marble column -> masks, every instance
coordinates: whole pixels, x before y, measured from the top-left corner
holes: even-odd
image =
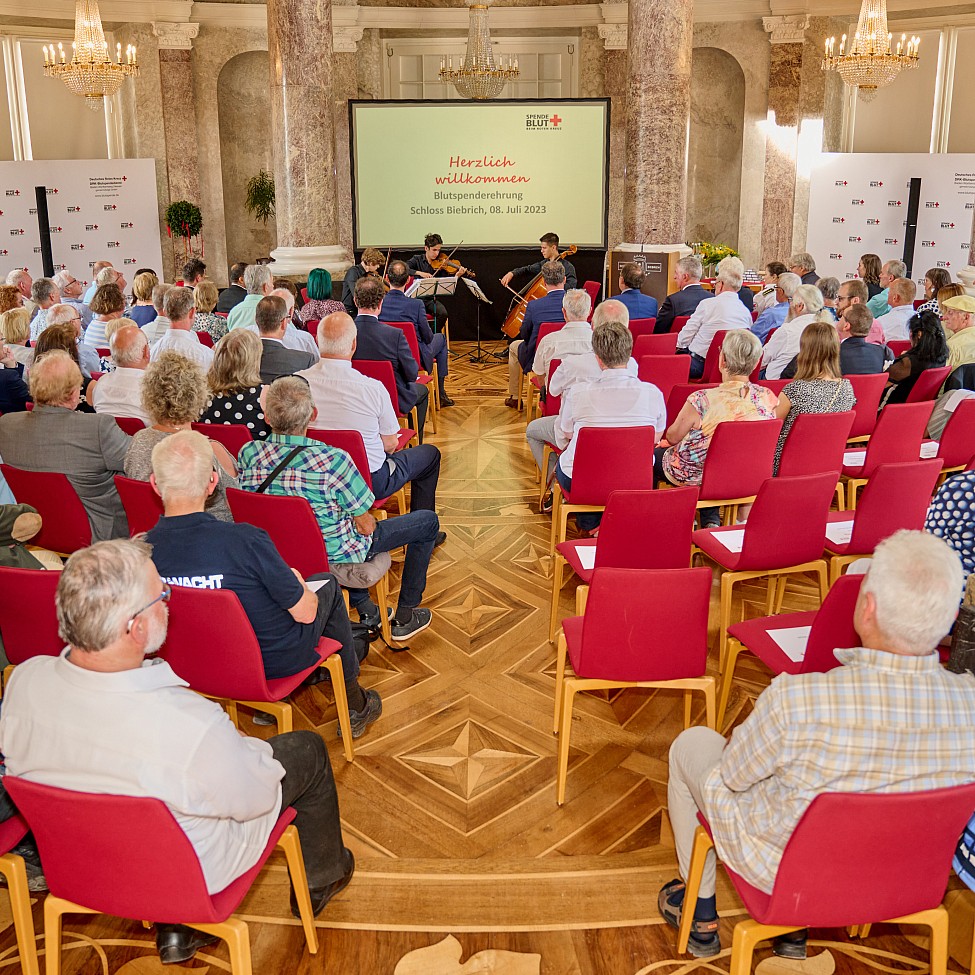
[[[624,240],[631,244],[674,245],[685,240],[687,164],[693,19],[693,0],[629,0],[627,38],[626,134],[623,227]]]
[[[193,84],[192,53],[192,41],[199,33],[199,23],[161,23],[152,23],[153,32],[158,39],[158,53],[160,65],[160,89],[162,108],[169,201],[185,200],[200,205],[200,179],[198,159],[198,141]]]
[[[268,0],[267,9],[271,91],[271,123],[276,199],[277,248],[273,253],[276,273],[300,275],[318,266],[337,271],[348,265],[344,249],[337,245],[336,203],[334,189],[334,125],[332,109],[333,83],[333,38],[331,0]],[[317,39],[310,57],[308,38]]]

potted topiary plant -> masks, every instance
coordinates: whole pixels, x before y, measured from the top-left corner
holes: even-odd
[[[275,185],[273,175],[262,168],[259,173],[250,178],[246,186],[245,207],[252,216],[266,225],[268,221],[275,213]]]
[[[192,239],[200,235],[203,223],[201,210],[196,204],[186,201],[174,201],[166,208],[164,216],[168,234],[173,241],[174,259],[174,264],[177,263],[176,254],[176,239],[183,239],[183,258],[184,262],[195,256]],[[199,251],[201,258],[204,252],[203,244],[201,238]]]

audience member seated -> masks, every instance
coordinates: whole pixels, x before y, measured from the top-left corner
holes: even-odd
[[[87,511],[94,541],[128,536],[128,524],[112,478],[121,472],[130,441],[110,415],[76,412],[81,396],[82,375],[76,361],[63,349],[39,350],[29,376],[29,389],[34,402],[34,411],[6,414],[0,418],[0,454],[7,464],[29,471],[65,473],[75,489]]]
[[[885,342],[909,339],[908,322],[915,313],[913,306],[916,294],[916,285],[914,281],[902,277],[892,282],[888,289],[888,303],[890,311],[879,317],[879,323],[883,331]]]
[[[591,353],[592,347],[592,327],[588,321],[591,304],[591,296],[582,289],[574,289],[564,293],[562,300],[562,312],[565,319],[565,325],[557,331],[550,333],[538,342],[530,371],[542,378],[543,383],[547,382],[550,362],[554,359],[563,359],[573,355]],[[614,299],[629,309],[620,298]]]
[[[322,429],[355,430],[362,436],[371,474],[373,492],[378,499],[388,497],[410,482],[410,510],[436,510],[436,494],[441,462],[440,450],[432,445],[422,445],[397,451],[399,425],[389,395],[381,382],[361,374],[351,367],[357,343],[357,329],[354,321],[345,313],[336,313],[321,321],[318,332],[318,342],[321,358],[316,365],[297,374],[308,382],[318,415],[317,422]]]
[[[904,402],[923,370],[945,366],[948,358],[948,349],[940,319],[933,311],[912,315],[908,323],[910,333],[911,349],[894,359],[888,371],[888,385],[883,405]]]
[[[196,283],[193,289],[195,313],[193,323],[193,330],[199,332],[206,332],[215,343],[219,342],[228,332],[227,320],[213,312],[218,296],[218,290],[213,281],[205,278]]]
[[[34,350],[27,346],[30,334],[30,324],[28,311],[21,307],[15,307],[0,313],[0,338],[10,349],[19,363],[29,367],[34,357]]]
[[[285,279],[276,279],[276,281],[283,281],[287,286],[276,287],[270,294],[282,299],[286,303],[288,320],[282,341],[285,348],[308,353],[317,361],[318,351],[315,339],[304,327],[299,327],[295,320],[296,289],[293,283]],[[259,334],[256,323],[252,326],[246,326],[256,334]]]
[[[953,475],[940,487],[930,504],[924,526],[925,531],[940,538],[953,550],[960,560],[966,577],[975,572],[975,535],[972,531],[972,521],[975,510],[975,471],[964,471]]]
[[[790,309],[790,302],[801,283],[801,279],[796,275],[786,271],[778,275],[774,291],[776,303],[761,312],[750,329],[758,338],[763,342],[772,330],[781,327],[786,320]]]
[[[200,258],[192,257],[183,266],[181,272],[181,280],[182,286],[192,289],[201,281],[206,277],[207,266]]]
[[[135,324],[141,327],[147,325],[157,317],[157,312],[153,304],[152,297],[153,289],[160,283],[155,275],[146,271],[136,275],[133,281],[132,290],[134,301],[125,313],[125,317],[132,320]]]
[[[667,296],[659,308],[654,329],[654,333],[665,333],[670,332],[675,318],[693,315],[699,304],[704,300],[713,296],[700,283],[704,271],[700,257],[696,255],[689,255],[676,262],[673,277],[678,289],[674,293]]]
[[[364,691],[358,680],[360,663],[340,586],[333,575],[323,574],[324,584],[315,592],[306,585],[297,570],[288,567],[264,530],[248,524],[224,524],[205,512],[205,501],[218,487],[210,447],[203,435],[187,430],[157,445],[152,452],[152,484],[163,500],[165,514],[147,536],[159,574],[171,585],[228,589],[236,593],[253,628],[261,649],[267,680],[290,676],[314,664],[318,658],[316,647],[322,636],[340,643],[353,738],[361,737],[367,725],[381,716],[382,702],[376,690]],[[305,685],[317,684],[328,676],[324,668],[318,668],[303,680]],[[271,723],[258,714],[258,724]]]
[[[806,413],[838,413],[850,411],[855,407],[856,398],[849,380],[842,378],[840,368],[840,343],[834,326],[824,321],[814,321],[802,332],[796,375],[779,394],[776,415],[784,420],[775,455],[773,473],[777,475],[783,446],[797,416]]]
[[[789,312],[783,325],[773,334],[764,347],[761,360],[765,377],[772,379],[780,378],[783,371],[798,353],[803,330],[816,319],[823,310],[823,294],[813,285],[799,285],[791,299]]]
[[[842,313],[836,325],[837,335],[840,341],[840,370],[842,375],[876,374],[885,370],[893,359],[893,354],[887,346],[870,343],[867,338],[875,320],[866,303],[849,304]]]
[[[168,331],[152,344],[150,356],[153,361],[165,352],[174,351],[195,362],[205,369],[211,365],[214,357],[213,350],[200,342],[198,337],[192,328],[195,315],[195,299],[193,291],[185,286],[169,289],[164,300],[164,312],[170,323]]]
[[[530,371],[533,362],[541,323],[564,321],[562,309],[565,287],[565,268],[559,261],[547,261],[542,264],[541,274],[546,293],[543,297],[529,301],[525,307],[522,323],[518,338],[508,346],[508,395],[504,405],[517,409],[519,392],[522,381],[522,374]]]
[[[61,574],[56,597],[60,636],[69,644],[59,657],[38,656],[19,666],[5,694],[0,739],[8,772],[29,781],[72,790],[157,798],[165,803],[197,853],[207,890],[215,894],[251,868],[266,845],[280,813],[293,806],[313,907],[317,914],[351,880],[355,860],[343,844],[336,788],[322,737],[311,731],[290,732],[264,740],[239,735],[220,705],[189,690],[163,659],[146,660],[165,642],[170,587],[163,584],[143,542],[120,540],[98,544],[73,554]],[[180,925],[156,924],[157,947],[163,964],[184,963],[218,938]]]
[[[165,297],[174,286],[164,283],[160,283],[153,288],[152,295],[153,306],[157,313],[156,317],[147,325],[143,329],[151,346],[169,331],[170,321],[165,312]]]
[[[97,352],[80,341],[80,319],[76,310],[67,305],[57,305],[50,310],[49,317],[57,320],[51,322],[34,345],[34,359],[35,363],[45,352],[55,349],[65,350],[81,369],[83,380],[83,394],[91,381],[92,372],[101,371]],[[83,395],[80,410],[89,411]]]
[[[757,700],[753,712],[728,740],[714,730],[699,726],[682,732],[670,747],[668,806],[681,878],[686,880],[698,812],[706,816],[722,861],[757,889],[770,894],[782,854],[799,820],[815,797],[826,792],[895,793],[943,788],[970,782],[975,778],[975,681],[945,671],[935,649],[956,616],[964,577],[957,557],[941,540],[922,532],[898,532],[878,545],[864,579],[854,611],[854,623],[863,645],[834,651],[842,666],[829,672],[778,676]],[[709,852],[687,950],[699,958],[720,952],[715,905],[715,856]],[[684,880],[676,879],[663,887],[657,903],[666,922],[677,927],[683,908]],[[772,950],[787,957],[804,957],[804,932],[775,939]]]
[[[967,363],[975,362],[975,298],[966,294],[961,296],[949,298],[944,303],[943,324],[947,334],[948,359],[946,363],[954,369]]]
[[[38,306],[31,300],[31,292],[33,281],[31,276],[25,268],[16,268],[8,273],[5,284],[14,286],[20,296],[19,300],[20,306],[26,308],[32,318]]]
[[[34,280],[31,287],[31,298],[37,309],[31,322],[31,341],[34,343],[48,325],[47,314],[52,307],[60,303],[60,294],[54,281],[49,278],[43,277]]]
[[[878,318],[888,313],[889,309],[889,287],[895,280],[906,278],[907,274],[907,268],[905,262],[898,260],[891,260],[883,263],[879,276],[879,284],[883,290],[869,298],[868,304],[874,316]]]
[[[221,291],[215,309],[217,313],[227,314],[246,297],[247,291],[243,282],[243,277],[248,265],[244,262],[238,262],[231,266],[229,273],[229,287]]]
[[[331,314],[345,310],[345,306],[339,301],[332,298],[333,285],[331,276],[328,270],[321,268],[316,268],[309,271],[306,288],[307,299],[298,312],[299,319],[304,325],[313,320],[320,320]]]
[[[587,427],[625,427],[652,426],[658,436],[666,425],[666,406],[660,390],[651,383],[642,382],[628,370],[634,338],[628,327],[618,322],[606,322],[597,326],[592,333],[592,350],[599,363],[602,374],[591,382],[575,385],[563,395],[555,431],[556,445],[564,451],[559,457],[555,470],[557,480],[565,492],[571,491],[575,452],[580,430]],[[581,513],[576,516],[577,526],[582,531],[595,532],[601,519],[600,513]]]
[[[941,309],[939,303],[938,296],[941,289],[952,284],[950,273],[944,268],[937,267],[928,270],[925,275],[924,282],[924,302],[915,310],[920,311],[933,311],[941,316]]]
[[[61,303],[69,305],[77,310],[81,316],[83,328],[87,328],[92,318],[92,313],[89,307],[81,298],[84,288],[83,284],[65,269],[56,273],[52,279],[57,287],[61,297]]]
[[[270,432],[260,399],[262,387],[261,367],[262,349],[260,340],[247,329],[239,329],[231,333],[215,347],[213,360],[207,375],[209,400],[198,422],[217,424],[235,424],[247,427],[255,439],[265,439]]]
[[[415,407],[417,411],[418,440],[422,443],[429,396],[427,387],[417,382],[418,366],[411,352],[405,335],[400,331],[380,321],[379,316],[384,298],[384,286],[378,278],[370,276],[362,278],[356,283],[354,297],[358,310],[355,322],[357,333],[356,349],[353,358],[389,362],[392,366],[398,394],[398,414],[406,415]]]
[[[315,424],[318,417],[307,381],[295,376],[278,379],[265,392],[265,411],[273,432],[266,442],[245,445],[239,456],[241,487],[256,492],[267,479],[274,478],[265,489],[269,494],[304,496],[311,505],[324,539],[330,564],[336,567],[367,562],[379,554],[407,546],[397,609],[391,624],[392,636],[399,641],[407,640],[428,627],[432,621],[431,611],[420,607],[426,583],[429,562],[435,546],[446,540],[435,511],[417,510],[378,522],[369,511],[375,499],[347,453],[307,437],[307,429]],[[370,600],[367,588],[349,588],[350,604],[366,626],[379,627],[379,607]]]
[[[741,261],[734,257],[726,257],[718,264],[713,298],[707,298],[699,304],[677,338],[677,353],[691,355],[690,376],[694,380],[702,377],[707,354],[713,337],[719,330],[750,329],[753,323],[750,315],[740,300],[734,301],[741,287],[744,269]]]
[[[147,425],[152,422],[149,414],[142,404],[142,385],[150,359],[148,342],[142,330],[134,324],[123,324],[110,338],[110,348],[116,368],[88,386],[85,397],[96,413],[106,413],[116,417],[127,417],[140,419]]]
[[[197,421],[208,397],[203,372],[197,364],[175,352],[166,352],[146,368],[142,388],[142,405],[151,423],[133,436],[124,459],[124,475],[147,482],[152,472],[152,452],[156,445],[175,433],[190,430],[192,423]],[[206,497],[206,510],[219,520],[229,522],[233,520],[226,497],[226,487],[238,487],[236,462],[224,446],[216,441],[211,441],[211,465],[218,476],[217,488]]]
[[[865,302],[880,294],[884,290],[879,280],[882,269],[881,258],[875,254],[866,254],[861,256],[858,266],[857,272],[867,291]]]
[[[825,277],[820,279],[815,283],[823,296],[824,304],[824,309],[829,312],[834,322],[838,319],[837,302],[840,283],[838,279],[834,277]]]
[[[790,257],[787,263],[789,271],[798,275],[801,279],[801,284],[815,285],[819,276],[816,272],[816,262],[808,252],[798,252]]]
[[[18,362],[12,350],[4,344],[0,349],[0,411],[0,415],[7,413],[18,412],[26,410],[30,394],[28,387],[24,379],[24,365]]]
[[[781,301],[776,293],[776,287],[779,282],[779,276],[785,273],[789,273],[785,265],[778,261],[772,261],[766,265],[764,276],[764,287],[754,296],[753,311],[759,314],[773,307]]]
[[[439,384],[439,405],[447,407],[455,404],[447,395],[444,386],[449,370],[446,336],[443,332],[433,333],[427,320],[425,306],[421,300],[405,297],[404,290],[410,276],[410,271],[405,261],[395,260],[388,265],[387,277],[390,287],[382,303],[379,319],[384,322],[407,322],[413,325],[417,340],[421,360],[419,364],[430,374],[436,361]]]
[[[718,423],[729,421],[752,421],[774,419],[777,397],[769,388],[750,383],[749,378],[759,361],[763,349],[757,338],[747,330],[732,330],[725,337],[719,355],[719,365],[722,381],[718,387],[693,392],[666,433],[667,447],[658,447],[655,452],[655,475],[658,482],[662,480],[677,486],[700,485],[710,440]],[[706,508],[701,511],[701,527],[717,527],[720,523],[719,508]]]
[[[301,369],[308,369],[318,361],[318,356],[305,352],[287,348],[284,344],[284,337],[290,318],[287,305],[283,298],[270,294],[259,302],[256,309],[256,324],[259,331],[262,354],[260,360],[260,375],[262,382],[269,384],[279,377],[292,375]]]
[[[643,319],[656,318],[658,310],[658,300],[652,296],[644,294],[641,289],[646,277],[642,268],[636,264],[631,262],[620,265],[618,286],[621,292],[614,297],[626,306],[631,319]]]
[[[99,286],[94,295],[90,307],[93,316],[90,323],[85,331],[83,341],[91,349],[103,348],[109,346],[108,337],[106,333],[106,326],[108,322],[123,318],[125,311],[125,297],[115,284]]]
[[[9,284],[0,284],[0,314],[12,309],[23,309],[22,296],[19,290],[16,286]],[[30,316],[30,312],[26,309],[23,310],[27,311],[29,322]]]
[[[354,265],[346,271],[343,281],[342,299],[343,307],[350,316],[355,317],[357,313],[357,309],[354,299],[354,290],[357,282],[367,275],[375,275],[383,265],[385,260],[384,255],[378,249],[370,247],[364,250],[359,263]]]
[[[269,267],[264,264],[255,264],[247,267],[244,273],[243,279],[247,292],[243,299],[234,306],[228,316],[228,330],[233,330],[243,326],[255,324],[256,306],[261,299],[271,293],[272,289],[273,276]]]
[[[89,305],[99,284],[97,279],[102,270],[112,267],[112,262],[104,260],[99,260],[94,263],[91,268],[92,279],[85,291],[82,298],[82,302]],[[104,283],[115,283],[112,279]]]

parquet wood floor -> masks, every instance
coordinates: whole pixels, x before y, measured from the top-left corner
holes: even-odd
[[[581,696],[575,713],[566,805],[555,803],[556,738],[551,734],[555,649],[548,642],[548,520],[535,512],[534,467],[524,439],[524,416],[502,406],[507,369],[500,360],[483,367],[452,358],[449,389],[457,405],[440,413],[440,433],[429,438],[444,452],[438,509],[449,540],[434,554],[424,603],[434,611],[434,624],[405,652],[393,653],[376,642],[362,669],[362,683],[384,695],[384,715],[357,744],[354,765],[343,760],[328,684],[302,689],[295,697],[295,727],[318,730],[327,742],[336,773],[345,837],[357,858],[357,877],[318,919],[323,948],[315,958],[304,952],[300,929],[289,913],[284,862],[273,861],[241,908],[250,925],[255,972],[350,972],[438,975],[480,972],[637,975],[727,970],[728,952],[706,965],[676,955],[673,935],[661,922],[655,906],[658,888],[677,873],[666,813],[667,751],[681,727],[681,700],[676,693],[636,691]],[[162,972],[149,931],[127,921],[80,918],[66,925],[65,971],[74,975],[143,975]],[[894,964],[897,971],[923,971],[925,951],[892,929],[859,947],[832,931],[826,951],[802,966],[763,962],[760,972],[852,972]],[[744,665],[729,710],[729,726],[748,715],[753,697],[768,682],[758,665]],[[0,972],[18,969],[6,899],[0,895]],[[741,908],[720,871],[719,903],[726,946]],[[191,971],[229,971],[223,946],[200,954]],[[790,587],[786,609],[812,609],[811,587]],[[765,589],[744,588],[750,615],[761,614]],[[562,592],[562,615],[573,612],[575,582]]]

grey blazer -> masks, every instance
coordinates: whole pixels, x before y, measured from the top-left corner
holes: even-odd
[[[316,364],[319,359],[307,351],[288,349],[280,342],[273,339],[261,338],[263,350],[260,367],[261,380],[266,384],[272,383],[277,378],[292,375],[301,370],[307,369]]]
[[[114,475],[123,473],[125,457],[131,438],[120,430],[112,415],[82,413],[55,406],[36,406],[33,411],[6,414],[0,418],[0,455],[5,463],[28,471],[65,473],[75,488],[86,510],[91,524],[93,541],[129,536],[128,522],[113,481]],[[30,504],[30,498],[17,499]]]

